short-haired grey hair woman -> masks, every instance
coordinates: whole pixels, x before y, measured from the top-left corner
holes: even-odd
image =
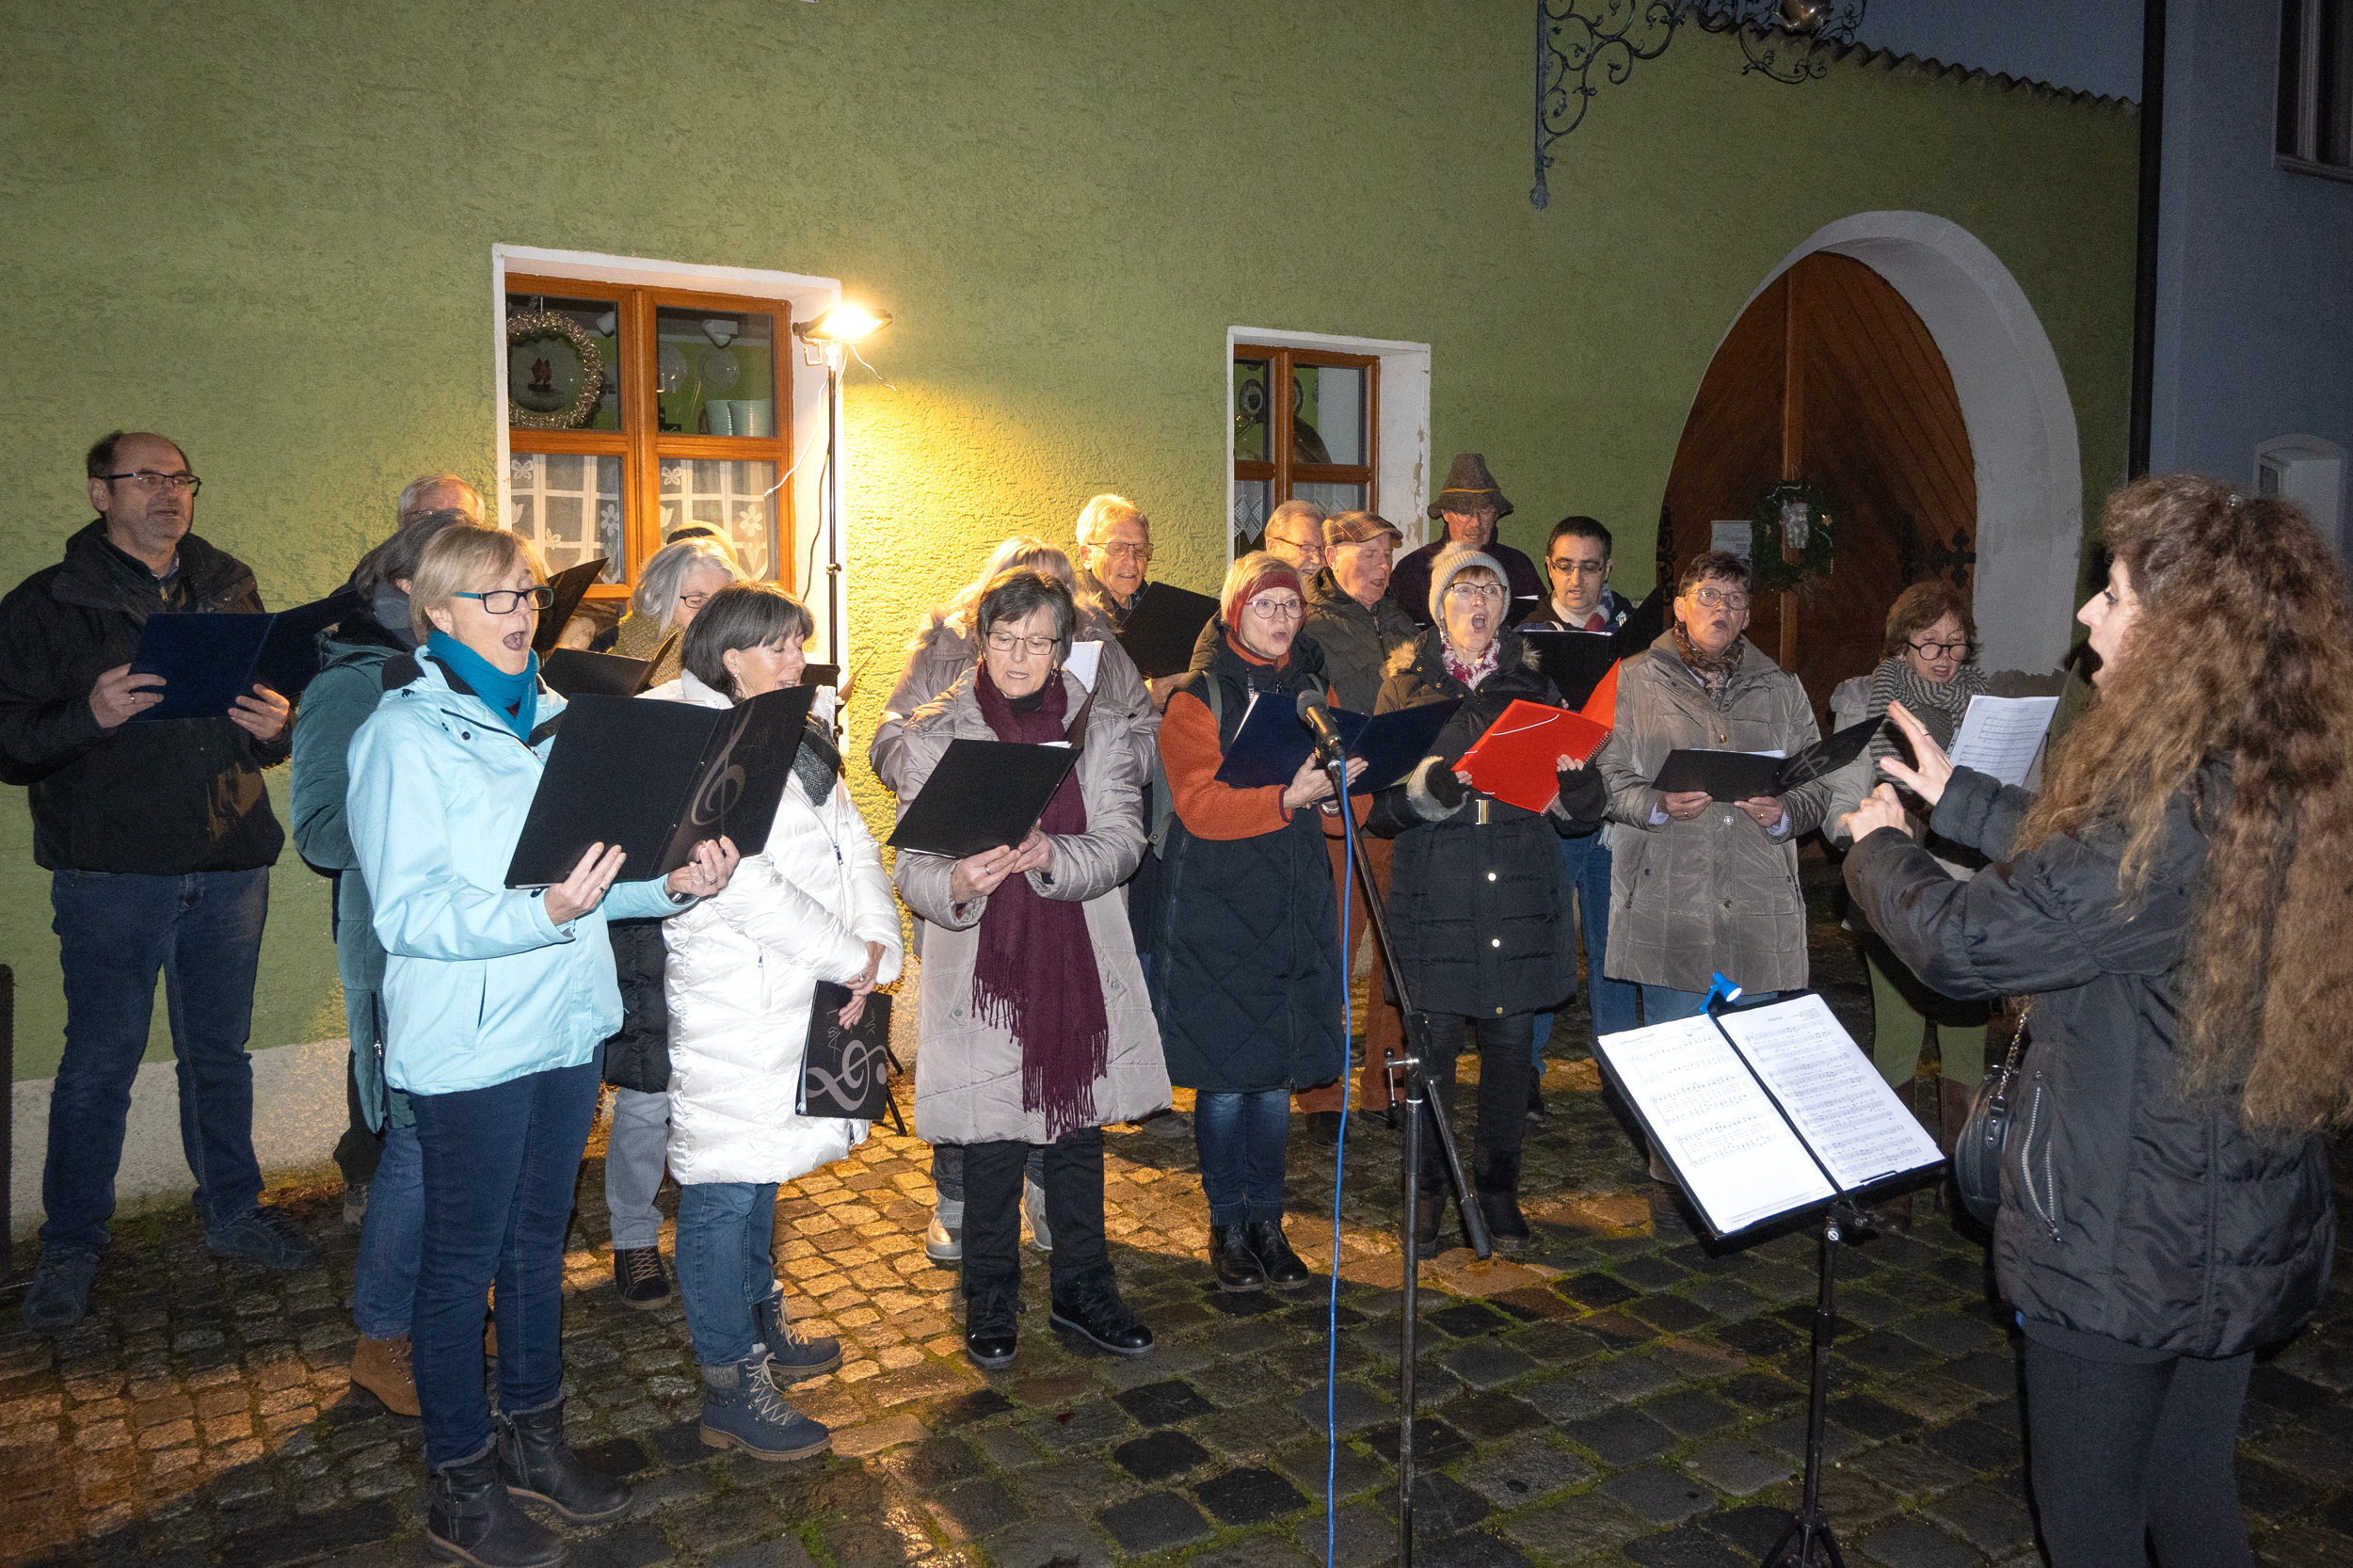
[[[743,696],[723,658],[726,652],[770,646],[788,639],[805,642],[814,632],[813,616],[804,605],[779,586],[760,583],[739,583],[714,593],[696,616],[683,636],[683,666],[712,690],[733,697]]]
[[[1001,623],[1020,623],[1040,609],[1052,610],[1057,642],[1053,660],[1058,666],[1068,658],[1077,611],[1070,588],[1052,577],[1035,569],[1018,568],[1000,574],[983,594],[975,616],[980,640],[985,645],[992,631]]]

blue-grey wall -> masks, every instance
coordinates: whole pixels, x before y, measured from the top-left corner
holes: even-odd
[[[1857,40],[1865,45],[2097,94],[2138,100],[2143,0],[1870,0]]]

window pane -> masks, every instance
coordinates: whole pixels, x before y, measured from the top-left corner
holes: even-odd
[[[775,316],[766,313],[709,312],[682,307],[660,307],[656,312],[656,379],[662,431],[723,436],[775,437]]]
[[[1237,555],[1248,547],[1248,543],[1262,536],[1272,504],[1272,482],[1262,480],[1235,480],[1233,488],[1232,526],[1234,536],[1233,548]]]
[[[514,454],[510,460],[508,529],[535,545],[551,571],[559,571],[603,554],[611,563],[599,579],[611,584],[623,581],[622,457],[564,454]]]
[[[1328,483],[1295,483],[1292,487],[1293,498],[1313,502],[1324,508],[1327,514],[1366,508],[1367,486],[1356,484]]]
[[[2353,167],[2353,0],[2320,0],[2317,57],[2315,147],[2315,161],[2341,168]]]
[[[692,524],[709,527],[727,541],[748,575],[756,579],[772,581],[776,575],[779,472],[775,462],[666,458],[660,463],[661,530],[665,539],[674,529]]]
[[[507,379],[511,428],[618,430],[620,419],[616,305],[615,301],[511,294],[506,296],[508,328]]]
[[[1234,456],[1239,460],[1272,460],[1266,408],[1271,362],[1263,360],[1236,360],[1234,366]]]
[[[1366,463],[1364,428],[1366,372],[1359,368],[1300,364],[1293,367],[1293,460],[1297,462],[1355,465]]]

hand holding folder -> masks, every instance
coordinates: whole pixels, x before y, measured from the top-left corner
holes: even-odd
[[[1614,662],[1594,686],[1580,713],[1524,700],[1514,700],[1464,755],[1457,770],[1468,773],[1472,786],[1496,798],[1536,813],[1546,810],[1560,792],[1560,758],[1587,763],[1612,732],[1616,700],[1617,667]]]
[[[318,634],[359,607],[359,598],[346,588],[309,604],[272,614],[161,613],[149,616],[129,666],[132,676],[162,676],[160,701],[131,715],[130,723],[229,716],[236,703],[259,684],[290,699],[297,696],[321,667]]]

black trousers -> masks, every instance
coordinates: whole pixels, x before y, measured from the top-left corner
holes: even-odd
[[[346,1096],[347,1126],[335,1146],[332,1158],[339,1168],[344,1187],[349,1188],[372,1181],[382,1154],[383,1134],[369,1130],[360,1104],[352,1055],[346,1051]]]
[[[2149,1364],[2122,1364],[2072,1355],[2029,1335],[2025,1345],[2030,1472],[2042,1531],[2054,1568],[2145,1568],[2150,1544],[2161,1568],[2250,1568],[2253,1561],[2236,1492],[2233,1465],[2236,1430],[2251,1369],[2252,1353],[2218,1361],[2182,1356]]]
[[[1075,1130],[1044,1148],[1044,1192],[1053,1245],[1049,1265],[1053,1295],[1067,1302],[1112,1282],[1104,1223],[1104,1146],[1099,1128]],[[994,1298],[1009,1304],[1019,1289],[1018,1248],[1023,1172],[1032,1146],[1026,1142],[1003,1141],[964,1145],[963,1289],[968,1303]]]
[[[1417,1013],[1411,1021],[1417,1051],[1432,1080],[1445,1096],[1450,1112],[1466,1022],[1476,1030],[1480,1066],[1475,1135],[1470,1139],[1469,1174],[1476,1189],[1493,1191],[1516,1191],[1518,1164],[1524,1141],[1532,1065],[1534,1014],[1468,1018],[1457,1015]],[[1425,1182],[1434,1188],[1447,1181],[1433,1118],[1425,1116],[1421,1165]],[[1456,1127],[1458,1149],[1464,1145],[1463,1128]]]

